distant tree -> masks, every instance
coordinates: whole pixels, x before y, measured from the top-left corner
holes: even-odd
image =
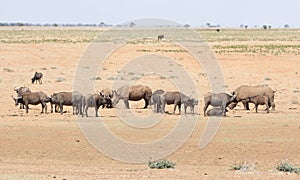
[[[104,22],[100,22],[99,26],[103,27],[104,25],[105,27],[105,23]]]
[[[136,26],[136,24],[132,22],[131,22],[129,26],[132,27]]]
[[[54,22],[53,26],[56,27],[59,25],[55,23]]]
[[[241,23],[240,28],[244,28],[244,25],[242,24]]]
[[[24,23],[19,22],[15,25],[20,26],[24,26]]]
[[[189,24],[185,24],[184,26],[187,30],[190,26]]]
[[[270,25],[269,24],[268,29],[271,29],[273,27]]]
[[[210,27],[211,25],[211,23],[206,23],[207,27]]]
[[[243,26],[245,27],[246,30],[248,27],[248,25]]]
[[[289,28],[290,27],[289,24],[285,24],[284,27],[285,28]]]
[[[266,30],[267,30],[268,26],[267,25],[263,25],[263,29]]]

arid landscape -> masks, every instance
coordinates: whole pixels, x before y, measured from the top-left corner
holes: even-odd
[[[167,77],[162,75],[146,74],[122,70],[123,66],[136,58],[153,54],[167,57],[173,61],[169,63],[168,72],[172,75],[172,67],[177,66],[185,69],[189,74],[198,92],[184,92],[200,100],[195,109],[196,114],[165,114],[161,120],[151,128],[133,128],[119,119],[116,110],[125,111],[123,102],[119,103],[117,108],[107,109],[99,109],[100,119],[117,136],[131,142],[146,143],[159,139],[170,132],[181,116],[195,118],[196,126],[185,143],[164,159],[177,163],[174,169],[150,169],[147,163],[131,163],[119,161],[106,156],[91,145],[81,131],[71,107],[64,108],[67,112],[62,115],[58,113],[50,113],[50,103],[46,114],[41,114],[41,105],[30,106],[29,113],[15,105],[11,95],[16,96],[15,87],[24,85],[34,91],[42,91],[49,95],[55,92],[72,91],[75,74],[78,69],[89,69],[89,65],[80,67],[80,60],[91,43],[100,34],[107,29],[94,27],[0,27],[0,89],[0,113],[0,179],[167,179],[288,179],[299,179],[299,174],[280,172],[275,167],[284,161],[300,168],[300,82],[300,29],[221,29],[219,33],[214,28],[202,29],[194,29],[214,52],[223,72],[226,92],[230,93],[240,85],[267,85],[276,91],[275,96],[276,109],[268,114],[264,110],[265,106],[259,106],[259,112],[255,113],[254,105],[250,104],[250,111],[243,110],[242,103],[226,114],[216,135],[205,148],[199,148],[199,142],[209,117],[203,117],[203,95],[211,90],[206,71],[188,52],[181,47],[173,44],[166,33],[163,41],[157,42],[157,35],[149,36],[142,40],[133,41],[115,50],[101,66],[96,76],[89,77],[88,83],[94,84],[94,93],[106,87],[111,88],[118,75],[137,84],[148,85],[152,90],[161,89],[168,91],[177,90],[176,83],[177,75]],[[130,102],[131,111],[138,116],[151,116],[152,108],[142,109],[144,101]],[[35,71],[44,73],[43,84],[31,84],[31,79]],[[94,111],[91,107],[90,113],[92,117],[84,118],[88,121],[94,121]],[[170,113],[174,107],[170,105],[166,108]],[[240,170],[232,170],[240,166],[244,167]]]

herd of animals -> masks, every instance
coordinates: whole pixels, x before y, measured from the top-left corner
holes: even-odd
[[[174,104],[173,114],[175,113],[177,106],[180,114],[182,103],[186,114],[188,106],[194,115],[194,106],[198,105],[198,100],[185,95],[181,92],[168,92],[160,89],[153,92],[150,87],[142,85],[137,85],[133,86],[125,85],[116,90],[111,90],[108,88],[102,89],[99,93],[82,95],[79,91],[69,92],[62,92],[54,93],[48,96],[43,92],[33,92],[26,86],[14,88],[17,94],[16,98],[13,97],[16,106],[20,103],[20,109],[26,109],[26,113],[28,113],[29,105],[35,105],[42,104],[42,113],[47,112],[47,103],[50,103],[51,107],[51,112],[59,112],[63,115],[63,106],[73,106],[73,114],[85,116],[84,115],[88,116],[88,108],[92,106],[95,110],[95,116],[98,117],[98,111],[100,107],[105,108],[114,108],[120,100],[124,100],[125,107],[129,109],[129,101],[138,101],[144,99],[145,103],[144,109],[153,104],[153,111],[156,113],[165,113],[165,106],[167,105]],[[234,90],[232,94],[224,93],[208,93],[204,95],[204,106],[203,110],[204,116],[226,116],[227,108],[232,109],[236,107],[239,102],[243,103],[245,109],[249,110],[249,103],[254,103],[257,114],[258,105],[265,105],[267,113],[269,113],[269,108],[275,109],[274,97],[275,93],[270,87],[261,85],[255,86],[242,85]],[[43,74],[36,71],[32,79],[32,83],[37,82],[42,83]],[[215,108],[213,108],[207,111],[209,104]]]

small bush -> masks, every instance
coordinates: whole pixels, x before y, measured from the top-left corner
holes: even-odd
[[[242,169],[242,165],[235,165],[237,166],[233,166],[232,169],[233,170],[241,170]]]
[[[279,164],[276,166],[276,168],[278,171],[287,172],[294,173],[298,173],[300,172],[300,168],[296,167],[293,165],[287,162],[283,162]]]
[[[155,161],[150,161],[148,162],[148,166],[152,169],[161,169],[170,168],[174,168],[176,165],[176,163],[168,161],[169,160],[159,160]]]
[[[91,80],[102,80],[101,77],[98,76],[96,77],[91,78]]]
[[[56,79],[56,82],[62,82],[67,80],[64,78],[60,77]]]
[[[8,68],[3,68],[4,71],[9,72],[13,72],[13,70]]]

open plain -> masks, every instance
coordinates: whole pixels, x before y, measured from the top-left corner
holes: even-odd
[[[156,37],[147,41],[138,41],[126,44],[115,51],[102,65],[97,76],[90,77],[90,82],[95,84],[94,92],[111,86],[117,73],[125,79],[135,80],[135,84],[146,84],[152,89],[177,90],[172,80],[176,82],[176,77],[165,77],[158,75],[150,75],[121,71],[122,66],[134,58],[153,53],[169,57],[175,61],[169,67],[179,65],[187,70],[196,86],[199,102],[195,109],[196,115],[181,115],[197,117],[195,128],[185,143],[173,153],[163,158],[176,163],[175,169],[150,169],[146,163],[127,163],[109,158],[97,150],[86,140],[77,124],[77,120],[70,107],[64,108],[67,112],[62,115],[58,113],[50,113],[50,104],[48,104],[48,114],[41,114],[41,105],[30,106],[28,115],[15,104],[10,95],[16,96],[14,87],[24,85],[34,91],[42,91],[49,95],[61,91],[72,91],[74,77],[78,68],[89,68],[78,66],[81,57],[93,39],[106,29],[95,28],[29,27],[2,27],[0,31],[0,129],[0,179],[143,179],[239,179],[298,179],[300,175],[293,173],[283,173],[276,170],[276,165],[285,161],[300,167],[300,82],[300,29],[221,29],[220,33],[212,29],[194,29],[211,48],[219,62],[222,69],[227,92],[231,92],[237,87],[244,84],[253,85],[267,85],[276,91],[275,96],[276,110],[268,114],[264,110],[264,106],[259,106],[259,111],[255,114],[254,105],[250,106],[250,111],[244,111],[241,104],[235,109],[228,112],[213,140],[203,149],[199,148],[199,142],[208,118],[203,116],[203,94],[211,90],[205,71],[186,51],[168,41],[168,34],[162,42],[157,42]],[[166,114],[159,123],[148,129],[133,128],[120,121],[114,109],[99,109],[100,118],[114,134],[128,141],[135,142],[150,142],[164,136],[175,126],[180,115]],[[151,109],[142,109],[144,101],[130,102],[131,111],[140,116],[146,116],[152,113]],[[30,80],[35,71],[44,73],[43,84],[31,84]],[[231,168],[241,165],[248,167],[244,170],[236,171]],[[124,104],[120,101],[118,108],[122,110]],[[92,121],[94,117],[90,117],[85,119]],[[172,111],[172,107],[168,106],[168,111]],[[89,114],[95,116],[92,109]]]

